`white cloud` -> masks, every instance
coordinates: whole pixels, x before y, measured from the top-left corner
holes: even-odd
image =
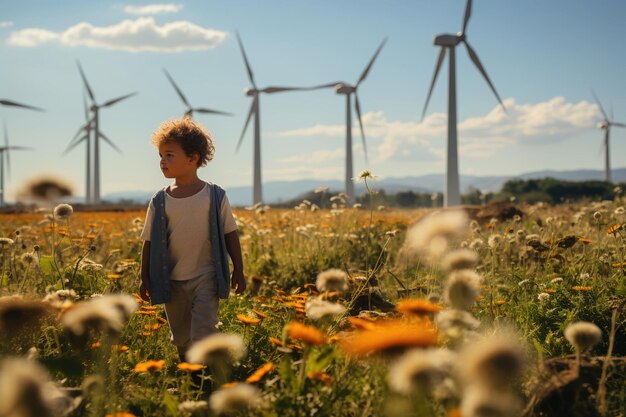
[[[558,96],[547,101],[534,104],[517,104],[512,97],[504,101],[507,113],[498,105],[485,115],[466,119],[458,123],[459,139],[459,154],[466,157],[485,158],[493,156],[499,149],[516,144],[531,143],[536,144],[557,142],[594,126],[600,116],[598,105],[589,102],[569,103],[562,97]],[[420,160],[444,157],[447,131],[447,115],[443,113],[434,113],[429,115],[420,123],[409,121],[392,121],[387,119],[382,111],[363,114],[363,121],[366,137],[377,141],[376,151],[370,152],[371,158],[380,162],[389,160],[416,159]],[[279,132],[278,136],[317,136],[340,137],[345,134],[345,127],[341,125],[318,125],[311,127]],[[360,135],[356,120],[353,129],[353,137]]]
[[[302,163],[309,164],[322,164],[326,165],[327,162],[345,161],[345,147],[342,147],[331,150],[325,150],[315,151],[308,154],[292,155],[279,159],[278,162],[288,164],[298,164]],[[363,155],[363,145],[359,143],[353,146],[353,157],[357,155]]]
[[[169,4],[151,4],[139,6],[129,5],[124,6],[123,11],[128,14],[143,15],[147,15],[165,13],[177,13],[183,8],[182,4],[167,3]]]
[[[49,43],[56,43],[66,46],[75,47],[80,46],[132,52],[148,51],[153,52],[181,52],[187,50],[204,50],[212,48],[220,44],[228,34],[214,29],[201,27],[187,21],[179,21],[167,23],[159,26],[152,17],[141,17],[134,20],[126,20],[110,26],[98,27],[86,22],[81,22],[60,33],[38,28],[30,28],[12,32],[6,42],[10,45],[24,47],[34,47]]]
[[[11,21],[0,21],[0,27],[2,28],[6,28],[11,27],[15,24]]]

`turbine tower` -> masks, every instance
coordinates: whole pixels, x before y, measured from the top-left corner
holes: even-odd
[[[354,85],[342,82],[330,83],[314,87],[313,89],[322,88],[334,87],[336,94],[342,94],[346,96],[346,161],[345,184],[345,191],[348,201],[354,202],[353,162],[352,147],[352,122],[351,105],[352,95],[354,95],[354,103],[360,128],[365,158],[367,163],[367,154],[366,141],[362,121],[360,104],[357,91],[359,86],[365,79],[383,47],[387,41],[386,37],[382,42]]]
[[[254,80],[254,75],[246,55],[239,33],[236,33],[238,42],[252,87],[244,90],[246,95],[252,97],[252,103],[242,132],[235,151],[238,152],[251,118],[254,114],[254,148],[253,171],[253,204],[262,203],[261,156],[260,143],[261,139],[260,116],[260,93],[270,94],[289,91],[297,91],[310,90],[313,88],[291,87],[282,87],[272,86],[261,89],[258,88]]]
[[[218,114],[223,115],[232,116],[232,114],[226,112],[214,110],[206,108],[193,108],[189,103],[187,99],[175,82],[169,73],[164,68],[164,73],[187,108],[184,114],[186,116],[193,117],[193,112],[203,113],[208,114]]]
[[[94,153],[93,176],[92,195],[87,196],[87,202],[94,204],[100,204],[100,165],[99,142],[102,139],[114,148],[120,151],[99,129],[99,109],[109,107],[121,101],[137,94],[136,91],[132,93],[112,99],[101,104],[97,104],[92,90],[89,85],[79,61],[77,61],[78,68],[88,94],[91,101],[91,105],[90,109],[93,115],[91,119],[93,135]]]
[[[476,53],[467,40],[466,31],[468,22],[471,14],[472,0],[467,0],[462,28],[461,32],[456,34],[440,34],[434,38],[434,45],[442,47],[438,58],[422,115],[423,119],[440,69],[447,51],[449,55],[448,125],[447,154],[444,199],[444,207],[460,205],[460,191],[458,161],[456,98],[456,62],[455,49],[460,43],[464,44],[471,60],[480,72],[495,95],[505,112],[507,112],[494,86],[488,76]]]
[[[598,98],[594,92],[592,92],[595,100],[599,107],[603,117],[602,121],[598,124],[598,128],[604,131],[604,141],[603,145],[605,153],[605,182],[612,182],[611,176],[610,161],[610,150],[609,146],[610,130],[612,126],[614,126],[626,128],[626,124],[617,122],[614,121],[613,113],[611,108],[611,117],[609,118],[602,105]]]
[[[27,150],[32,148],[20,146],[10,146],[9,143],[8,133],[6,124],[6,120],[4,123],[4,146],[0,148],[0,206],[4,206],[5,202],[4,170],[4,162],[6,157],[7,168],[7,172],[10,178],[10,150]]]

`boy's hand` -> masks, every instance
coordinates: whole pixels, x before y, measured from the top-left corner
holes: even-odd
[[[235,294],[239,295],[243,293],[246,289],[247,285],[244,275],[242,271],[235,270],[232,275],[231,282],[231,288],[235,290]]]
[[[139,289],[139,294],[142,300],[148,302],[150,301],[149,290],[149,286],[144,282],[142,282]]]

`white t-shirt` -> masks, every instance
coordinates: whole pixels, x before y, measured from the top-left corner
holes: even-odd
[[[191,196],[183,198],[177,198],[170,196],[166,191],[165,204],[165,210],[168,221],[168,257],[169,275],[171,280],[187,280],[211,273],[215,270],[211,248],[209,216],[211,205],[210,190],[207,183],[200,191]],[[235,231],[237,227],[228,198],[224,196],[221,207],[221,215],[225,234]],[[151,202],[148,208],[144,228],[141,234],[141,240],[150,241],[152,222],[154,214],[154,208]]]

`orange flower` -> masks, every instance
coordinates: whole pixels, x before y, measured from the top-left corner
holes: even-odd
[[[158,321],[163,324],[167,324],[167,320],[161,317],[157,317],[159,316],[155,317],[157,321]]]
[[[159,370],[164,366],[165,362],[164,360],[149,360],[143,362],[137,363],[134,369],[135,374],[136,373],[142,373]]]
[[[96,235],[92,234],[89,234],[85,236],[88,239],[92,239],[92,240],[96,238]]]
[[[134,414],[130,413],[123,412],[120,412],[112,414],[107,414],[106,417],[136,417]]]
[[[141,307],[143,311],[144,310],[149,311],[153,311],[157,310],[158,307],[156,306],[151,306],[145,305]]]
[[[255,383],[260,381],[267,374],[275,369],[275,365],[271,362],[268,362],[258,369],[246,379],[247,384],[248,383]]]
[[[358,331],[350,337],[344,339],[341,344],[344,350],[348,353],[358,356],[379,352],[382,353],[402,350],[413,347],[426,347],[435,345],[437,341],[437,332],[429,322],[421,322],[411,323],[400,320],[391,320],[374,325],[373,329]]]
[[[352,317],[348,317],[348,321],[352,324],[353,327],[360,330],[370,330],[374,328],[375,327],[375,323],[369,320],[361,319],[363,318]]]
[[[327,338],[327,343],[332,344],[340,341],[341,340],[341,336],[339,334],[335,334]]]
[[[133,314],[144,315],[153,315],[157,312],[153,310],[138,310]]]
[[[497,305],[500,306],[504,304],[505,304],[505,300],[498,300],[494,303]]]
[[[257,315],[259,317],[263,319],[268,318],[268,315],[261,312],[257,310],[253,309],[251,311]]]
[[[147,330],[158,330],[161,326],[160,324],[156,323],[151,325],[149,324],[147,324],[143,327]]]
[[[180,370],[188,372],[197,371],[202,369],[206,367],[205,366],[201,364],[191,364],[186,362],[182,362],[178,364],[177,363],[177,368]]]
[[[239,384],[238,382],[234,381],[235,382],[224,383],[222,386],[222,388],[232,388]]]
[[[286,344],[279,339],[274,337],[269,337],[268,340],[270,343],[276,346],[279,346],[284,347],[285,345]]]
[[[443,308],[439,305],[431,303],[426,300],[422,299],[406,299],[401,301],[396,305],[396,310],[406,315],[416,315],[420,316],[434,313],[438,312]]]
[[[331,376],[325,372],[311,372],[306,376],[310,379],[314,380],[318,380],[328,385],[332,384],[333,380]]]
[[[573,286],[572,289],[576,291],[590,291],[594,288],[590,286]]]
[[[544,292],[546,293],[553,294],[551,293],[556,293],[556,290],[554,289],[544,289]]]
[[[626,266],[626,263],[613,263],[612,266],[613,267],[615,268],[624,267]]]
[[[622,230],[623,226],[622,224],[616,224],[612,226],[607,230],[607,234],[615,234],[619,231]]]
[[[237,319],[243,323],[249,325],[253,325],[257,324],[261,322],[261,319],[242,314],[237,314]]]
[[[118,351],[125,352],[129,350],[129,347],[125,345],[119,346],[121,345],[112,345],[112,349],[115,351]]]
[[[102,345],[102,343],[100,342],[95,342],[91,344],[90,347],[92,349],[100,348]]]
[[[153,335],[153,333],[152,332],[148,332],[142,331],[137,333],[141,336],[146,337]]]
[[[119,274],[107,274],[106,278],[113,280],[117,280],[121,278],[121,275]]]
[[[288,336],[292,339],[299,340],[312,345],[322,345],[324,342],[324,336],[322,332],[315,327],[306,325],[297,321],[293,321],[287,325],[287,332]]]
[[[592,243],[592,240],[586,238],[580,237],[578,240],[578,242],[580,242],[584,244],[587,244]]]

